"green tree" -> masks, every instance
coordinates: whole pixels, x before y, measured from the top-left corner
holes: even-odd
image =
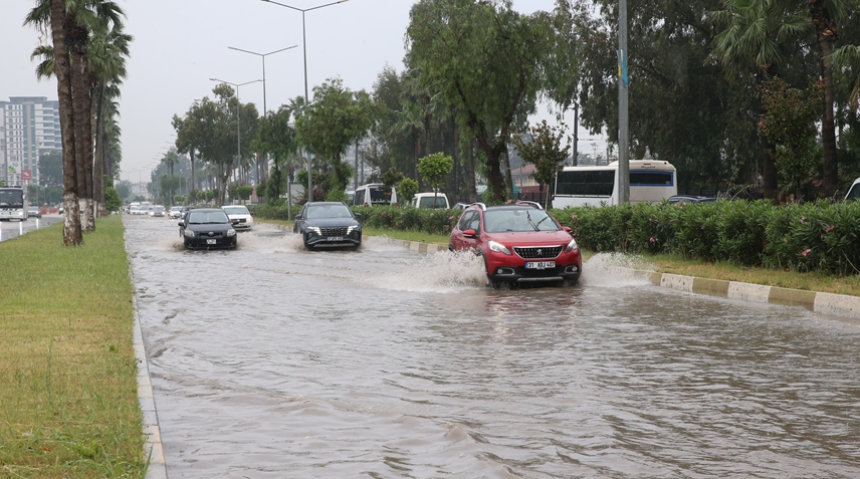
[[[523,116],[533,111],[537,93],[543,88],[542,71],[555,44],[556,31],[545,15],[525,16],[513,11],[507,2],[480,2],[472,0],[421,0],[412,7],[407,31],[408,65],[418,71],[420,81],[431,91],[438,92],[445,104],[453,108],[461,125],[475,138],[484,155],[489,186],[498,202],[504,200],[505,188],[501,159],[506,153],[511,129],[518,115]]]
[[[261,120],[257,136],[254,141],[254,148],[264,155],[271,155],[273,159],[272,171],[264,189],[270,202],[278,200],[285,191],[285,179],[290,175],[284,175],[283,170],[292,171],[297,165],[297,149],[296,132],[291,124],[293,113],[292,106],[283,105],[275,112],[271,112]],[[292,199],[288,194],[288,206],[292,207]]]
[[[119,211],[123,203],[119,193],[116,188],[110,187],[106,187],[105,192],[105,206],[107,210],[112,212]]]
[[[50,151],[40,155],[39,166],[39,176],[42,185],[48,187],[61,186],[63,183],[63,173],[62,152],[58,151]]]
[[[404,175],[397,168],[393,166],[383,173],[381,178],[383,183],[383,192],[389,201],[390,201],[392,194],[392,188],[404,180]],[[398,199],[399,202],[403,200]]]
[[[405,204],[409,204],[414,196],[418,191],[419,187],[418,183],[413,179],[409,178],[405,178],[396,186],[399,196],[398,200]],[[435,206],[435,199],[434,204]]]
[[[784,2],[777,0],[725,0],[724,9],[710,14],[710,18],[724,28],[713,40],[713,54],[719,61],[728,76],[734,76],[746,71],[751,64],[758,68],[754,73],[755,77],[756,91],[761,92],[761,84],[776,77],[780,64],[785,62],[795,45],[793,41],[809,28],[809,22],[804,16],[790,10]],[[762,161],[762,179],[765,198],[777,200],[777,174],[775,162],[774,145],[765,143]],[[761,111],[760,115],[767,115],[767,111]]]
[[[444,183],[445,179],[450,173],[453,167],[453,159],[449,156],[442,153],[433,153],[421,159],[418,165],[418,168],[424,180],[433,186],[434,190],[434,210],[435,208],[439,189]]]
[[[823,86],[814,84],[806,91],[788,87],[784,81],[778,79],[764,83],[762,87],[763,91],[761,95],[766,114],[760,123],[761,131],[775,147],[773,153],[777,171],[787,181],[782,193],[793,192],[796,201],[802,201],[800,190],[803,184],[811,180],[815,163],[815,153],[817,130],[815,123],[820,117],[820,107],[823,95]]]
[[[544,120],[537,126],[528,129],[526,133],[513,136],[513,142],[517,151],[526,163],[535,165],[536,171],[532,176],[539,183],[542,192],[544,185],[553,184],[556,176],[562,169],[564,162],[569,156],[570,146],[561,147],[565,132],[564,125],[552,127]],[[548,205],[548,194],[546,201]]]
[[[353,92],[344,87],[341,79],[329,79],[321,85],[314,87],[314,102],[297,111],[296,128],[298,142],[329,163],[337,178],[339,190],[343,190],[348,183],[348,165],[342,159],[342,155],[355,140],[365,135],[371,124],[371,106],[370,97],[363,91]]]

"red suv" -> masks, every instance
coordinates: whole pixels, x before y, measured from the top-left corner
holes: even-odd
[[[536,203],[522,203],[500,206],[486,206],[479,202],[466,208],[450,236],[449,251],[472,250],[483,257],[490,283],[495,286],[499,283],[566,281],[572,283],[578,282],[582,269],[581,254],[577,244],[570,234],[570,228],[562,226]]]

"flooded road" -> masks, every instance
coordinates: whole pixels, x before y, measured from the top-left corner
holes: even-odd
[[[226,252],[183,252],[175,220],[125,216],[126,234],[170,478],[216,478],[857,478],[860,474],[860,328],[857,323],[816,315],[802,309],[729,301],[658,288],[609,268],[599,256],[586,264],[580,287],[495,291],[484,287],[480,264],[468,257],[417,254],[378,238],[367,238],[359,251],[304,252],[299,238],[263,224],[239,236],[239,250]]]

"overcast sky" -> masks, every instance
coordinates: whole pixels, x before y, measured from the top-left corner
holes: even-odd
[[[147,180],[150,171],[174,142],[175,134],[170,122],[174,114],[183,115],[195,99],[212,96],[213,78],[239,84],[263,78],[261,57],[228,49],[233,47],[260,53],[266,53],[297,45],[292,49],[265,57],[266,103],[270,111],[304,93],[302,34],[302,13],[259,0],[116,0],[126,13],[126,32],[134,36],[120,103],[123,154],[122,179]],[[329,78],[340,77],[349,89],[371,91],[379,72],[387,65],[403,71],[404,41],[412,0],[350,0],[346,2],[306,13],[308,74],[309,90]],[[55,80],[36,81],[34,72],[36,63],[30,60],[30,53],[40,42],[40,34],[31,27],[22,26],[25,16],[36,0],[0,0],[0,101],[15,96],[43,96],[55,101],[57,94]],[[261,113],[263,109],[263,87],[261,82],[239,87],[242,103],[254,102]],[[514,9],[524,13],[553,9],[554,0],[514,0]],[[330,2],[325,0],[278,0],[282,3],[305,9]],[[593,153],[592,140],[580,141],[580,152]],[[580,136],[587,139],[593,137],[582,130]],[[573,125],[572,112],[565,122]],[[601,139],[598,150],[605,148]]]

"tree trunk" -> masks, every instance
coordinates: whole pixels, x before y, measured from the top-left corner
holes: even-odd
[[[837,39],[836,27],[830,20],[829,12],[824,4],[824,0],[810,0],[810,8],[812,21],[816,29],[817,37],[820,49],[820,62],[822,77],[824,84],[824,100],[822,120],[822,133],[823,155],[822,163],[824,176],[825,195],[832,198],[838,187],[838,166],[834,116],[834,95],[832,63],[830,57],[832,47]]]
[[[77,246],[83,243],[79,211],[75,154],[74,122],[71,77],[71,68],[65,34],[66,20],[65,0],[51,0],[51,26],[54,50],[55,73],[57,77],[57,83],[61,126],[63,163],[64,167],[63,178],[64,185],[63,198],[64,209],[63,242],[64,246]]]
[[[473,140],[469,142],[468,153],[468,165],[466,182],[469,201],[470,203],[474,203],[478,201],[476,186],[475,174],[476,168],[474,150]]]
[[[104,115],[103,111],[104,107],[105,85],[103,81],[99,81],[95,90],[96,94],[96,142],[94,168],[94,209],[97,216],[107,216],[108,212],[105,205],[105,193],[106,151],[104,127]]]
[[[87,54],[88,48],[88,31],[81,27],[76,26],[72,28],[73,33],[70,37],[70,50],[72,62],[72,97],[74,105],[75,147],[76,162],[78,169],[78,182],[79,202],[81,206],[82,228],[85,232],[95,231],[95,225],[93,207],[93,151],[91,101]]]
[[[457,126],[456,121],[453,116],[451,118],[452,122],[453,144],[452,155],[454,163],[454,202],[458,202],[461,201],[461,192],[459,179],[460,177],[459,167],[460,169],[459,152],[460,149],[459,144],[459,130]]]
[[[503,150],[503,155],[505,160],[504,164],[505,168],[505,177],[507,185],[507,194],[508,198],[512,200],[516,199],[514,196],[514,187],[512,177],[510,161],[509,153],[507,143],[504,143]]]

